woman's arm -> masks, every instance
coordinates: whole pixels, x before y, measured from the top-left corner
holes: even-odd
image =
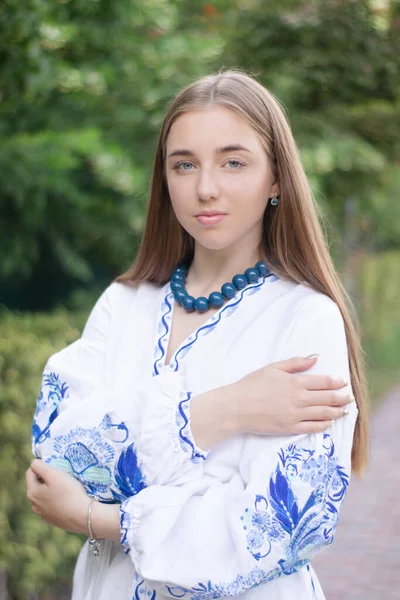
[[[275,435],[302,434],[324,432],[334,421],[348,414],[351,391],[344,393],[337,390],[348,386],[348,381],[342,377],[322,374],[320,360],[301,358],[288,359],[285,355],[286,360],[268,365],[246,376],[237,382],[194,396],[187,390],[184,378],[178,373],[168,371],[148,380],[139,393],[144,395],[139,403],[143,410],[135,447],[138,463],[141,467],[146,485],[182,484],[191,479],[195,473],[201,477],[203,470],[203,464],[211,448],[222,441],[239,433],[250,433]],[[316,349],[309,335],[304,338],[308,348]],[[312,368],[317,369],[318,374],[304,374],[299,372]]]
[[[345,414],[343,410],[353,398],[349,392],[338,391],[348,385],[347,381],[325,375],[296,376],[295,374],[306,371],[316,364],[318,356],[307,358],[294,358],[268,365],[245,377],[236,383],[224,386],[193,398],[191,404],[191,429],[197,445],[202,448],[211,448],[222,441],[238,433],[252,433],[276,435],[314,433],[326,430],[332,422]]]
[[[31,465],[26,473],[27,495],[32,504],[32,511],[45,521],[64,530],[89,536],[88,523],[88,512],[90,500],[81,484],[72,476],[37,459],[31,462]],[[93,501],[91,518],[93,534],[97,537],[118,541],[120,540],[120,504],[105,504]]]

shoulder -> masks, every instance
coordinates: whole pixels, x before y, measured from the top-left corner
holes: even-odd
[[[328,296],[311,288],[305,284],[293,284],[290,292],[281,299],[279,310],[280,314],[281,334],[281,343],[286,344],[291,344],[298,338],[303,339],[307,338],[312,339],[321,338],[335,340],[341,343],[345,341],[345,327],[342,314],[337,303]]]
[[[286,305],[280,322],[281,326],[277,355],[278,359],[282,360],[298,356],[308,356],[314,354],[319,354],[318,362],[308,372],[331,374],[349,379],[349,368],[347,338],[347,334],[343,317],[338,306],[331,298],[304,285],[298,285],[292,292],[290,301]]]
[[[133,284],[113,282],[105,289],[98,299],[91,311],[83,333],[83,338],[94,337],[106,337],[113,325],[126,318],[133,306],[137,295],[144,296],[146,300],[155,295],[157,290],[161,287],[145,282],[138,284]]]
[[[295,284],[293,283],[289,292],[285,297],[285,302],[282,309],[287,311],[288,317],[290,316],[290,320],[305,319],[309,319],[313,320],[318,317],[325,317],[337,320],[342,320],[342,316],[339,308],[336,302],[327,295],[317,291],[306,284]]]
[[[336,302],[327,295],[317,291],[304,284],[298,284],[295,289],[293,307],[298,312],[316,314],[325,314],[331,316],[341,316],[340,310]]]
[[[110,314],[116,310],[120,310],[125,305],[130,306],[137,295],[144,296],[153,296],[160,292],[160,286],[149,282],[133,283],[117,282],[113,282],[106,288],[98,300],[95,306],[99,305],[109,312]]]

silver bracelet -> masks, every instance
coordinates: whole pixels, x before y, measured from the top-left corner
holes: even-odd
[[[91,525],[91,520],[92,508],[94,500],[95,499],[91,498],[89,503],[88,510],[88,520],[87,525],[88,523],[89,540],[88,538],[89,547],[95,557],[98,557],[100,553],[100,547],[102,539],[94,537]]]

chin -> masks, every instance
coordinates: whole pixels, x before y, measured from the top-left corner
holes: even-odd
[[[208,235],[209,236],[203,235],[192,236],[194,239],[196,245],[200,246],[205,249],[209,250],[216,251],[224,250],[234,245],[237,240],[235,239],[229,239],[228,240],[226,236],[222,236],[220,232],[216,233],[214,236]]]

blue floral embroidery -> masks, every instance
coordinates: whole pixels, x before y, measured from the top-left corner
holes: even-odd
[[[111,430],[115,428],[117,430],[114,435],[117,436],[112,438],[113,442],[122,444],[126,442],[129,436],[129,432],[127,427],[124,421],[117,424],[112,423],[111,415],[107,414],[106,413],[101,424],[101,428],[106,431],[107,430]]]
[[[247,509],[246,514],[242,519],[247,532],[248,549],[257,561],[268,555],[271,550],[271,544],[279,540],[285,551],[285,558],[278,562],[285,574],[293,573],[306,563],[303,558],[311,547],[331,543],[338,518],[338,506],[347,491],[349,479],[343,468],[338,466],[334,454],[334,444],[329,434],[323,434],[323,453],[316,455],[315,451],[291,445],[286,449],[279,452],[280,461],[269,483],[269,502],[265,496],[256,496],[255,509]],[[311,486],[311,492],[302,507],[293,491],[292,484],[297,479]]]
[[[133,595],[132,600],[155,600],[156,597],[156,593],[154,589],[149,589],[146,584],[143,578],[142,578],[135,572],[133,583]]]
[[[50,426],[58,415],[60,402],[68,397],[69,387],[66,382],[62,382],[58,374],[52,372],[43,374],[41,389],[36,404],[36,409],[33,420],[32,433],[33,445],[41,443],[46,439],[50,437]],[[50,411],[46,419],[46,424],[42,429],[39,424],[39,417]]]
[[[338,509],[348,488],[349,478],[343,467],[337,464],[333,440],[328,433],[323,435],[323,451],[319,454],[314,450],[299,447],[293,444],[278,453],[279,461],[274,474],[270,477],[267,495],[256,495],[254,508],[248,508],[241,518],[246,535],[247,548],[257,562],[271,554],[274,545],[278,543],[284,554],[277,562],[275,567],[268,571],[256,566],[247,576],[238,575],[232,582],[214,584],[210,581],[189,589],[179,586],[166,586],[168,593],[175,598],[182,598],[188,596],[193,600],[209,600],[225,596],[238,595],[251,588],[286,575],[294,573],[309,563],[312,549],[321,545],[332,543],[338,517]],[[294,480],[311,488],[309,495],[301,506],[292,488]],[[311,577],[312,586],[315,599],[316,595],[314,583]]]
[[[179,436],[182,450],[185,452],[190,452],[192,461],[196,463],[207,458],[208,452],[202,452],[196,447],[193,439],[191,433],[188,414],[190,409],[190,402],[193,395],[189,392],[182,392],[183,399],[179,402],[176,417],[176,423],[179,430]]]
[[[168,593],[175,598],[183,598],[189,594],[191,600],[211,600],[227,596],[236,596],[249,589],[272,580],[279,576],[275,571],[279,571],[279,568],[267,575],[262,569],[256,567],[246,576],[238,575],[232,582],[215,584],[209,581],[206,584],[200,583],[195,587],[188,589],[178,586],[166,586]]]
[[[53,454],[45,461],[75,476],[84,486],[88,493],[102,499],[107,492],[111,483],[112,472],[110,467],[113,463],[115,456],[115,451],[112,445],[105,440],[97,427],[85,428],[77,426],[66,434],[55,437],[53,447]]]
[[[120,504],[120,542],[122,546],[125,553],[130,555],[130,545],[128,539],[128,532],[131,528],[133,523],[132,522],[132,517],[130,512],[125,510],[124,503]]]
[[[115,480],[118,490],[112,490],[114,498],[119,502],[138,493],[146,487],[143,476],[137,464],[137,458],[133,443],[122,451],[116,464],[114,474]]]
[[[53,443],[53,454],[45,461],[69,473],[79,480],[89,494],[104,502],[120,502],[146,488],[143,476],[137,464],[135,448],[133,443],[122,449],[119,454],[112,444],[123,444],[128,438],[129,434],[128,429],[124,422],[113,424],[110,414],[106,414],[98,427],[85,428],[79,426],[74,428],[66,434],[55,436]],[[109,439],[105,436],[105,432],[113,435]]]

